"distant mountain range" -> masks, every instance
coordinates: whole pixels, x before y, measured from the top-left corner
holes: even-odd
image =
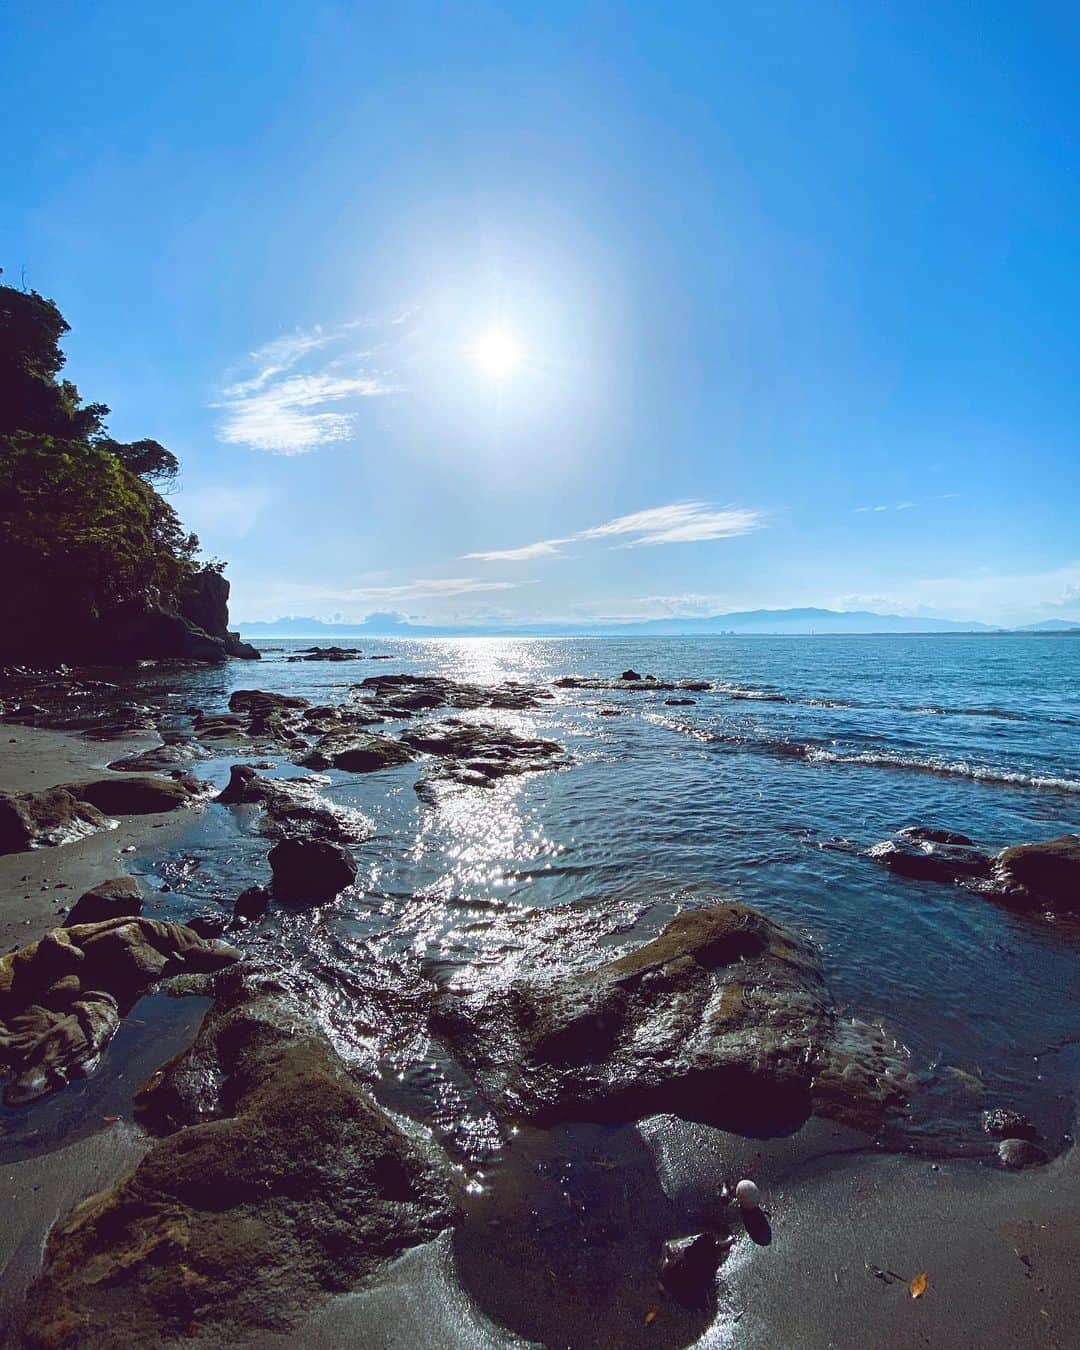
[[[239,628],[243,638],[309,638],[317,640],[336,638],[486,636],[598,636],[627,637],[715,635],[778,635],[923,633],[1080,632],[1080,621],[1053,619],[1009,629],[981,623],[878,614],[866,611],[835,611],[818,607],[744,611],[698,618],[689,617],[617,622],[416,625],[397,613],[373,613],[360,623],[330,622],[308,617],[291,617],[268,621],[240,623]]]

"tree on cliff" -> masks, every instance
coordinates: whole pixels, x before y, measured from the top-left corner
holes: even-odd
[[[0,578],[0,652],[20,659],[97,656],[119,630],[119,615],[130,630],[144,615],[167,615],[182,608],[184,596],[197,586],[204,573],[195,560],[199,544],[153,485],[174,479],[179,467],[176,457],[154,439],[119,443],[105,433],[106,405],[83,402],[73,382],[59,378],[65,359],[58,343],[69,327],[54,302],[35,293],[0,285]]]

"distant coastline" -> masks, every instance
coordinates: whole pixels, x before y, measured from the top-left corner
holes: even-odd
[[[286,617],[268,621],[241,622],[238,629],[245,640],[274,640],[350,638],[540,637],[553,638],[619,637],[870,636],[1003,636],[1029,636],[1080,635],[1080,620],[1050,620],[1012,627],[960,621],[877,614],[867,611],[836,611],[815,608],[744,611],[699,618],[677,618],[603,623],[471,624],[415,624],[398,614],[375,613],[361,622],[327,621],[308,616]]]

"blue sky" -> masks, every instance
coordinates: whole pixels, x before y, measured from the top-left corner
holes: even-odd
[[[1035,4],[465,5],[19,3],[4,7],[0,70],[4,118],[0,259],[6,275],[56,298],[70,321],[68,372],[87,397],[109,402],[116,437],[156,436],[182,456],[183,480],[174,502],[213,554],[229,559],[234,619],[398,611],[422,620],[637,617],[809,604],[1011,622],[1080,615],[1080,179],[1076,176],[1080,31],[1074,7]],[[507,374],[482,359],[494,333],[520,358]]]

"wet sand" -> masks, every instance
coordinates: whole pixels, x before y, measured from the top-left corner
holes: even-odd
[[[129,817],[120,821],[117,828],[98,832],[69,844],[0,856],[0,951],[32,942],[65,920],[61,908],[69,908],[83,892],[99,882],[127,874],[140,849],[153,839],[155,845],[181,831],[188,822],[184,812]],[[17,793],[40,790],[107,773],[107,762],[159,742],[155,734],[106,741],[93,741],[74,733],[6,724],[0,727],[0,791]]]
[[[858,1138],[814,1121],[791,1139],[763,1143],[657,1116],[639,1124],[669,1198],[716,1189],[726,1172],[750,1171],[763,1182],[768,1223],[740,1236],[720,1270],[718,1304],[710,1325],[687,1336],[684,1313],[655,1289],[629,1280],[623,1294],[637,1311],[632,1328],[592,1314],[587,1289],[572,1297],[543,1280],[550,1258],[534,1222],[532,1261],[511,1272],[492,1263],[478,1299],[462,1288],[462,1236],[468,1228],[407,1253],[365,1288],[325,1304],[288,1337],[267,1339],[266,1345],[303,1345],[325,1350],[349,1343],[408,1350],[417,1345],[504,1347],[544,1346],[597,1350],[633,1345],[734,1350],[867,1350],[879,1347],[891,1350],[1016,1350],[1032,1347],[1060,1350],[1076,1345],[1080,1298],[1077,1221],[1080,1216],[1080,1162],[1074,1149],[1044,1168],[1013,1175],[975,1163],[875,1153],[853,1143]],[[517,1307],[515,1331],[486,1316],[479,1303]],[[913,1300],[907,1283],[925,1271],[926,1293]],[[642,1228],[649,1227],[649,1209],[637,1211]],[[656,1314],[646,1325],[641,1307]]]
[[[45,1238],[53,1222],[83,1198],[105,1187],[134,1166],[149,1145],[141,1130],[123,1121],[108,1125],[97,1112],[92,1134],[61,1148],[0,1166],[0,1344],[12,1343],[10,1323],[40,1265]],[[126,818],[116,827],[62,846],[0,856],[0,942],[3,950],[33,942],[65,920],[60,907],[70,907],[85,890],[103,880],[127,874],[140,849],[176,836],[191,822],[185,811]],[[0,726],[0,790],[15,793],[39,790],[106,772],[106,763],[158,741],[154,735],[96,742],[74,733],[11,725]],[[108,1055],[96,1079],[110,1073]],[[174,1046],[162,1050],[160,1059],[175,1051]],[[110,1103],[101,1109],[110,1113],[116,1106]]]

